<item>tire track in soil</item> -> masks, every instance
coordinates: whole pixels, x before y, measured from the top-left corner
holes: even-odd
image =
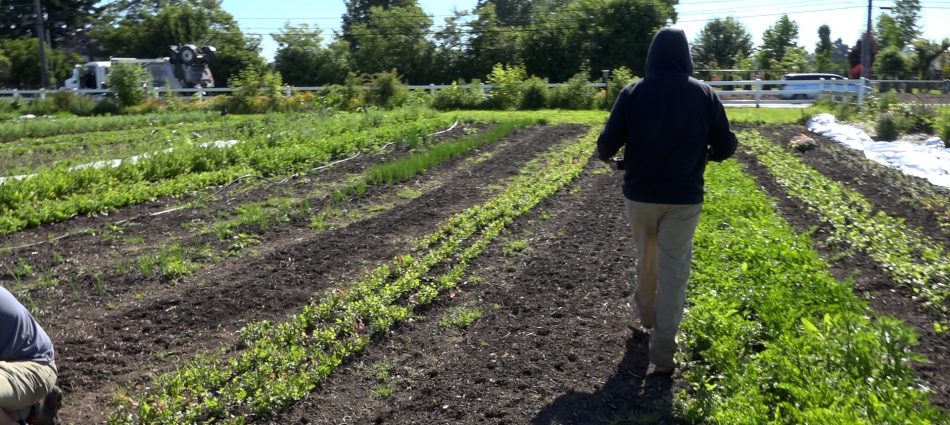
[[[681,386],[678,372],[673,378],[648,373],[648,335],[630,328],[636,321],[631,306],[635,251],[627,234],[619,174],[603,174],[600,163],[593,160],[577,181],[540,204],[534,211],[516,220],[505,236],[496,240],[484,254],[473,261],[461,289],[418,314],[426,316],[399,326],[355,357],[309,396],[277,418],[258,418],[257,424],[528,424],[660,423],[681,423],[671,415],[672,394]],[[439,318],[458,306],[479,307],[486,313],[477,323],[463,331],[440,326]],[[373,393],[382,382],[372,373],[381,365],[391,365],[389,383],[395,391],[385,399]],[[521,254],[505,255],[506,240],[527,238],[530,247]]]
[[[307,233],[256,258],[242,258],[196,274],[175,287],[160,287],[116,310],[95,306],[51,312],[60,320],[44,322],[44,326],[56,343],[60,382],[67,392],[66,404],[61,415],[69,423],[94,423],[102,420],[113,391],[121,384],[145,385],[152,375],[168,370],[199,353],[229,346],[234,340],[233,333],[249,322],[260,320],[281,320],[307,303],[321,290],[351,282],[373,266],[405,251],[411,239],[429,232],[450,215],[483,201],[485,186],[515,175],[526,162],[558,140],[578,137],[587,130],[583,125],[533,127],[521,130],[479,152],[494,152],[492,157],[460,172],[454,172],[464,157],[431,169],[416,180],[440,180],[440,186],[416,199],[369,219],[311,236]],[[399,186],[392,186],[379,191],[395,191]],[[73,318],[96,317],[87,321]]]
[[[800,233],[808,233],[815,242],[813,246],[829,265],[833,275],[840,281],[852,280],[855,294],[868,302],[874,311],[900,319],[912,327],[920,337],[914,350],[927,358],[929,363],[912,363],[916,377],[933,390],[932,402],[945,411],[950,410],[950,332],[936,333],[932,324],[939,320],[935,313],[914,300],[916,296],[910,288],[898,284],[888,277],[880,265],[863,252],[845,256],[825,243],[830,231],[827,224],[821,224],[819,215],[810,211],[806,206],[790,196],[773,179],[768,169],[752,156],[742,152],[740,147],[736,157],[742,164],[745,172],[750,175],[767,194],[775,199],[778,212]],[[900,210],[886,210],[889,214],[905,217]],[[845,184],[835,174],[829,175],[820,170],[825,175]]]

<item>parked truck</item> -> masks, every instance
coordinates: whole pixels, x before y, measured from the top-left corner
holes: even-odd
[[[75,66],[71,77],[64,82],[64,88],[69,89],[108,89],[108,74],[113,64],[120,62],[129,62],[137,64],[146,69],[151,75],[151,84],[156,87],[169,88],[173,89],[214,87],[214,79],[209,66],[216,59],[216,49],[211,46],[198,47],[194,45],[176,45],[169,48],[169,56],[151,59],[125,58],[112,58],[108,61],[94,61]]]

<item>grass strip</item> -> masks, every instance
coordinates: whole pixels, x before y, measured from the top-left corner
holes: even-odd
[[[922,298],[925,304],[944,316],[950,312],[947,302],[950,291],[950,258],[941,245],[919,231],[907,225],[902,219],[891,216],[883,211],[876,211],[872,204],[858,192],[823,175],[803,162],[790,152],[778,146],[757,132],[744,132],[742,136],[742,146],[768,168],[775,181],[791,196],[802,202],[818,215],[820,220],[832,228],[827,242],[864,252],[880,265],[888,275],[898,283],[909,287]]]
[[[261,322],[247,326],[241,333],[240,352],[226,360],[219,356],[203,357],[173,373],[159,377],[150,391],[138,398],[119,398],[119,408],[109,421],[114,424],[244,423],[247,417],[271,414],[281,411],[309,393],[349,356],[362,351],[376,335],[409,318],[414,310],[430,303],[440,294],[456,285],[472,259],[476,257],[514,220],[574,179],[585,166],[598,132],[592,132],[579,141],[555,148],[527,164],[500,195],[456,215],[437,231],[425,248],[412,255],[399,256],[392,263],[379,266],[364,279],[345,289],[333,290],[283,323]]]
[[[117,168],[85,169],[71,171],[61,168],[41,172],[28,179],[11,181],[0,186],[0,235],[47,223],[65,220],[75,215],[103,211],[143,202],[165,195],[177,196],[209,186],[224,184],[243,174],[270,176],[303,171],[313,166],[351,155],[358,150],[375,149],[390,141],[411,146],[419,143],[429,132],[447,125],[451,118],[445,115],[437,117],[430,112],[415,110],[405,110],[401,112],[360,116],[344,115],[338,121],[353,124],[354,131],[326,131],[323,137],[313,138],[305,127],[291,127],[296,121],[277,121],[277,125],[251,123],[241,132],[249,139],[231,148],[223,148],[195,146],[161,153],[136,163],[124,163]],[[327,127],[340,127],[337,122]]]
[[[870,318],[870,308],[853,294],[848,282],[839,282],[830,274],[828,266],[814,250],[808,235],[799,235],[774,209],[773,203],[733,160],[708,168],[706,204],[695,242],[688,308],[682,327],[688,389],[681,396],[688,421],[696,423],[743,424],[913,424],[947,423],[950,418],[930,404],[927,390],[914,380],[909,362],[921,359],[911,351],[916,338],[912,330],[896,319],[887,317]],[[752,134],[742,134],[747,145]]]
[[[0,143],[28,137],[45,137],[55,135],[127,129],[146,127],[155,127],[184,122],[188,123],[205,122],[220,119],[221,113],[209,111],[198,111],[196,112],[170,113],[138,115],[65,118],[53,119],[37,118],[29,120],[19,120],[15,122],[0,123]]]
[[[462,138],[456,141],[439,144],[431,148],[410,156],[373,167],[365,173],[365,183],[370,184],[390,184],[407,181],[431,167],[466,154],[472,150],[494,142],[510,134],[517,129],[536,123],[536,120],[524,118],[504,121],[494,127],[476,135]]]

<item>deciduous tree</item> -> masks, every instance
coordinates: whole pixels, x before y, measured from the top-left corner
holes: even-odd
[[[60,48],[80,30],[84,30],[94,19],[97,13],[96,4],[99,0],[43,0],[42,4],[45,17],[45,29],[48,34],[48,40],[54,48]],[[35,37],[35,15],[32,1],[13,0],[5,1],[0,6],[0,40],[7,39],[30,37]]]
[[[5,56],[8,62],[6,78],[0,78],[0,86],[6,87],[35,89],[40,86],[40,67],[38,53],[38,38],[14,38],[0,41],[0,56]],[[74,64],[82,60],[78,55],[47,47],[47,63],[49,67],[49,85],[53,87],[61,86],[63,82],[71,72]],[[0,58],[0,69],[4,66]]]
[[[341,84],[345,79],[348,69],[349,48],[343,39],[329,46],[324,46],[320,27],[312,27],[307,24],[295,25],[286,24],[280,32],[271,36],[279,45],[275,56],[274,67],[281,75],[286,83],[296,86],[312,86],[328,84]]]
[[[395,69],[410,82],[419,84],[428,82],[432,75],[432,63],[434,52],[434,44],[427,38],[432,21],[419,6],[384,8],[379,6],[370,8],[368,20],[363,23],[355,23],[350,30],[355,43],[352,53],[352,64],[361,72],[371,74]]]
[[[469,24],[469,38],[466,53],[468,65],[468,72],[463,78],[484,78],[493,68],[497,64],[514,64],[523,63],[521,37],[521,32],[502,26],[498,19],[495,5],[490,3],[476,9],[474,13],[475,17]]]
[[[876,72],[883,77],[889,77],[895,79],[903,78],[907,68],[907,62],[905,57],[897,47],[893,46],[881,50],[875,68]]]
[[[388,10],[389,9],[399,7],[418,7],[417,0],[345,0],[346,11],[342,18],[342,24],[341,29],[343,37],[351,43],[351,47],[356,48],[357,44],[352,34],[353,26],[357,24],[369,24],[370,17],[372,8],[377,7]]]
[[[932,77],[931,72],[933,62],[950,47],[950,39],[945,39],[938,43],[923,39],[914,40],[913,44],[913,58],[912,62],[913,68],[919,79],[929,79]]]

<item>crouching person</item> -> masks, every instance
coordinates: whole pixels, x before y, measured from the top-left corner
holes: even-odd
[[[17,425],[21,424],[44,425],[57,423],[56,414],[62,402],[62,393],[56,386],[57,372],[54,360],[54,352],[51,340],[29,312],[7,289],[0,287],[0,425]]]

